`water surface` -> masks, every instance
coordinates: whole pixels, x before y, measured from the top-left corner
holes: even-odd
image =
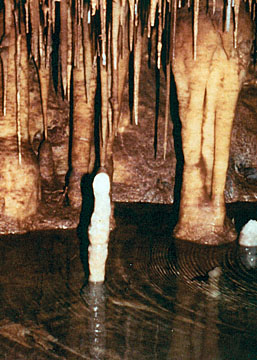
[[[172,217],[171,207],[136,205],[132,206],[118,205],[116,209],[117,226],[111,236],[105,286],[91,286],[85,283],[87,271],[86,258],[86,239],[83,235],[83,229],[35,232],[20,236],[8,235],[0,239],[0,359],[16,360],[25,359],[108,359],[112,360],[135,359],[178,359],[213,359],[257,359],[257,284],[256,269],[248,269],[241,261],[239,248],[236,243],[216,247],[202,246],[173,240],[168,220]]]

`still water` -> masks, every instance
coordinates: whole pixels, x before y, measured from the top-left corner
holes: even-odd
[[[101,286],[87,284],[87,241],[82,227],[77,230],[35,232],[20,236],[2,236],[0,242],[0,359],[17,360],[72,359],[99,359],[122,360],[169,359],[184,360],[257,359],[257,267],[247,266],[244,253],[236,243],[216,247],[202,246],[175,240],[171,237],[172,208],[166,206],[128,205],[116,205],[116,228],[111,234],[105,284]]]

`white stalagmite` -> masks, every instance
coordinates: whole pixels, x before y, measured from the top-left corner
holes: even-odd
[[[249,247],[257,246],[257,221],[255,220],[250,220],[243,228],[241,231],[239,238],[239,242],[240,246]]]
[[[94,210],[88,232],[89,238],[90,243],[88,252],[89,272],[90,272],[89,279],[90,282],[103,282],[105,278],[105,264],[107,259],[108,251],[108,245],[110,229],[111,204],[110,195],[110,179],[106,172],[99,172],[95,177],[93,183],[93,187],[94,195],[95,199]]]

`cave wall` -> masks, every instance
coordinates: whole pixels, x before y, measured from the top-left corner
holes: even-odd
[[[131,117],[131,109],[129,105],[129,75],[128,73],[124,92],[117,136],[115,137],[113,156],[114,162],[113,185],[113,200],[120,202],[144,202],[169,204],[173,203],[173,194],[175,182],[176,166],[176,158],[173,134],[174,124],[172,118],[169,118],[168,133],[168,143],[166,159],[164,157],[163,140],[164,136],[165,88],[165,74],[161,70],[158,75],[160,79],[159,100],[157,99],[156,88],[155,52],[149,55],[145,44],[142,66],[139,101],[139,125],[132,124]],[[239,97],[232,134],[230,158],[225,195],[227,203],[241,201],[256,201],[256,176],[257,130],[256,126],[257,110],[257,97],[256,74],[252,65]],[[61,184],[65,184],[65,178],[69,169],[69,160],[70,108],[68,101],[62,97],[60,84],[57,93],[51,81],[48,106],[49,120],[49,140],[52,145],[56,173]],[[32,63],[30,65],[30,137],[35,154],[38,155],[38,147],[42,139],[43,123],[39,90],[37,74]],[[157,121],[156,112],[156,104],[157,100],[159,105],[159,115]],[[151,60],[151,67],[148,66],[149,56]],[[177,107],[176,100],[173,107]]]
[[[1,64],[0,73],[1,137],[5,139],[5,130],[13,134],[12,153],[16,151],[13,144],[22,137],[26,143],[24,148],[30,148],[34,151],[33,162],[41,171],[41,185],[49,186],[46,192],[66,191],[75,162],[72,152],[77,145],[79,162],[87,161],[78,172],[77,191],[79,195],[79,208],[81,204],[81,178],[84,173],[92,172],[94,165],[107,167],[113,177],[112,192],[114,201],[160,203],[169,204],[173,202],[176,176],[181,170],[179,139],[180,128],[174,82],[171,75],[171,87],[167,86],[168,73],[173,57],[172,41],[163,30],[170,31],[169,36],[174,36],[173,26],[176,20],[168,2],[150,2],[148,6],[136,12],[138,3],[133,1],[107,2],[107,8],[103,8],[100,1],[76,1],[71,3],[55,1],[25,2],[8,0],[0,2],[0,46]],[[242,89],[235,116],[231,145],[231,150],[225,195],[227,202],[256,201],[256,107],[256,73],[252,64],[246,84]],[[44,185],[43,167],[40,162],[39,149],[46,138],[53,152],[54,181]],[[75,122],[79,122],[86,132],[88,123],[92,134],[85,154],[81,144],[75,145],[73,133]],[[17,81],[19,72],[23,77],[27,70],[28,95],[22,97],[27,105],[25,110],[18,114],[17,108],[18,90]],[[12,53],[13,70],[6,85],[5,66],[9,32],[15,33],[15,49]],[[12,109],[9,123],[5,114],[5,91],[9,83],[10,94],[6,104]],[[112,20],[111,12],[118,14],[119,22],[117,27]],[[197,49],[197,27],[194,26],[194,49]],[[28,68],[20,64],[20,59],[27,59]],[[253,16],[256,12],[256,3],[251,2]],[[22,38],[21,57],[17,51]],[[96,88],[85,78],[94,79]],[[8,25],[5,21],[7,7],[9,16]],[[19,115],[23,125],[19,134]],[[172,90],[167,102],[167,89]],[[78,107],[81,119],[76,120]],[[84,15],[90,13],[90,22]],[[20,84],[22,89],[26,81],[22,80]],[[256,58],[256,45],[252,59]],[[43,94],[43,84],[48,90]],[[193,8],[195,19],[198,13]],[[22,155],[17,146],[17,155]],[[90,90],[94,96],[89,99]],[[6,153],[2,150],[2,160]],[[1,198],[1,207],[5,206]]]

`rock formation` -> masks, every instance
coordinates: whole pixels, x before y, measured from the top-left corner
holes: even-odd
[[[112,180],[113,200],[118,201],[132,201],[172,203],[176,163],[178,159],[177,144],[173,144],[172,131],[178,136],[179,130],[175,109],[176,104],[172,70],[177,84],[181,122],[185,124],[183,109],[184,96],[181,81],[190,83],[189,74],[199,73],[199,67],[205,70],[205,82],[209,80],[207,91],[217,92],[221,89],[217,83],[216,72],[207,66],[218,66],[218,77],[231,76],[241,65],[230,66],[237,58],[238,51],[250,53],[251,36],[244,24],[246,13],[251,24],[250,13],[254,19],[256,0],[245,4],[238,15],[240,2],[228,3],[209,2],[208,12],[213,15],[203,15],[201,2],[188,3],[193,24],[185,20],[186,6],[179,1],[153,0],[147,4],[132,0],[111,1],[101,0],[84,1],[28,0],[1,0],[0,5],[0,45],[1,67],[0,71],[1,133],[1,191],[2,225],[3,217],[8,216],[12,221],[28,219],[42,210],[41,193],[59,201],[54,211],[62,208],[62,200],[68,195],[70,207],[79,213],[82,202],[81,186],[83,175],[102,166],[106,168]],[[232,114],[231,109],[226,133],[222,138],[226,143],[220,146],[226,150],[222,172],[212,171],[212,163],[217,157],[204,142],[204,152],[212,152],[204,166],[202,161],[192,172],[185,155],[184,180],[179,224],[177,228],[177,237],[189,237],[179,231],[180,224],[193,223],[193,229],[202,229],[196,238],[203,243],[202,234],[211,232],[224,234],[222,225],[225,215],[225,204],[223,196],[227,166]],[[230,158],[229,177],[225,191],[226,201],[237,201],[244,197],[251,200],[257,196],[253,186],[255,179],[254,147],[250,143],[248,148],[244,150],[248,158],[240,154]],[[192,177],[199,180],[199,192],[187,200],[193,184]],[[204,77],[199,76],[194,86],[200,90],[203,103],[204,89]],[[234,87],[233,112],[240,87],[239,80]],[[185,55],[188,69],[178,69],[177,64],[183,61]],[[181,39],[187,44],[188,54],[180,50]],[[190,140],[186,135],[183,146],[184,153]],[[208,217],[207,225],[199,220],[203,214]],[[190,209],[194,205],[198,210],[194,215]],[[226,20],[222,30],[223,8]],[[228,65],[231,75],[224,72]],[[246,35],[248,43],[240,40]],[[219,113],[222,118],[222,109],[217,107]],[[237,172],[240,182],[233,176]],[[250,57],[241,56],[240,61]],[[63,213],[72,213],[63,208]],[[206,107],[216,108],[208,103]],[[247,187],[247,197],[243,192]],[[219,50],[214,51],[215,43]]]

